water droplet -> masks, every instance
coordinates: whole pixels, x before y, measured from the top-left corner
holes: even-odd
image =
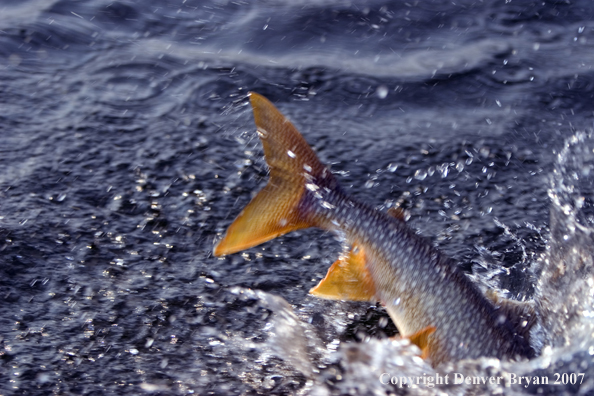
[[[15,67],[21,64],[22,59],[19,55],[15,54],[11,54],[8,59],[10,64]]]
[[[364,184],[365,188],[373,188],[376,184],[373,180],[369,180]]]
[[[296,158],[296,154],[293,151],[289,150],[288,149],[287,154],[288,156],[292,158]]]
[[[307,182],[306,187],[309,191],[313,192],[317,191],[319,187],[316,185],[312,183],[308,183]]]
[[[414,176],[415,178],[415,179],[419,180],[423,181],[422,180],[426,179],[427,175],[427,174],[426,170],[422,169],[420,169],[416,171]]]
[[[398,168],[398,164],[394,163],[390,163],[387,168],[390,172],[395,172]]]
[[[161,361],[160,366],[161,369],[165,369],[167,367],[168,363],[168,359],[166,358]]]
[[[235,167],[238,169],[242,169],[251,165],[252,163],[253,162],[249,159],[242,159],[244,160],[239,160],[234,163]]]
[[[385,328],[386,327],[388,323],[388,319],[385,317],[381,317],[378,322],[378,326],[381,328]]]
[[[360,331],[355,334],[355,335],[358,340],[363,342],[367,342],[367,341],[369,338],[370,337],[363,332],[364,331]]]
[[[442,164],[440,168],[440,172],[442,176],[442,178],[446,178],[448,176],[449,170],[449,164],[445,163],[443,164]]]
[[[339,339],[335,339],[330,343],[328,345],[328,349],[336,350],[340,344],[340,340]]]
[[[388,92],[388,88],[384,85],[380,85],[377,89],[376,91],[376,95],[381,99],[385,99],[387,96]]]

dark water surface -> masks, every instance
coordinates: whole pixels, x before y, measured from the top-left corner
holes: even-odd
[[[2,1],[0,15],[0,394],[343,394],[436,393],[438,388],[405,389],[379,384],[379,365],[359,357],[362,351],[381,351],[393,370],[421,374],[432,368],[408,355],[411,348],[403,344],[391,351],[385,338],[396,333],[383,308],[369,304],[322,301],[306,294],[321,278],[342,248],[332,236],[315,230],[302,230],[243,253],[220,259],[212,257],[213,244],[266,179],[266,169],[245,94],[253,90],[270,98],[299,128],[349,192],[376,207],[404,206],[410,215],[409,223],[453,258],[480,284],[498,288],[504,295],[521,300],[556,291],[537,286],[546,251],[567,252],[558,242],[550,243],[550,196],[561,213],[574,213],[555,200],[555,187],[578,195],[582,217],[559,222],[586,234],[581,263],[588,262],[592,211],[591,138],[564,145],[577,131],[591,131],[594,107],[594,5],[589,1],[272,1],[27,1]],[[594,344],[588,331],[578,331],[579,346],[545,348],[543,358],[506,369],[554,377],[554,372],[585,373],[584,384],[494,388],[452,386],[438,390],[445,393],[586,394],[594,385]],[[445,370],[480,373],[501,363],[470,363]],[[569,293],[564,288],[555,302],[562,307]],[[588,306],[580,307],[578,318],[591,318]],[[581,279],[590,279],[588,266]]]

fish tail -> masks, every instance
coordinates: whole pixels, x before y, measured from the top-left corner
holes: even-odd
[[[252,200],[236,218],[221,241],[215,246],[214,255],[218,256],[237,252],[260,244],[292,231],[313,226],[321,227],[324,220],[311,208],[315,203],[314,197],[316,190],[325,187],[327,191],[337,188],[337,183],[325,165],[321,163],[312,149],[299,132],[270,101],[258,94],[251,92],[249,95],[258,135],[262,142],[265,156],[270,172],[269,182]]]

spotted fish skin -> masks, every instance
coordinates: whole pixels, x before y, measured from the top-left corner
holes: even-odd
[[[294,126],[264,97],[251,92],[250,97],[259,136],[263,142],[265,156],[270,169],[270,182],[238,216],[214,250],[215,255],[230,254],[261,243],[293,230],[314,226],[339,233],[344,236],[351,251],[332,266],[324,280],[312,290],[312,294],[332,299],[382,301],[402,336],[423,340],[420,345],[426,358],[435,366],[441,363],[482,356],[515,359],[535,356],[526,334],[511,313],[484,296],[451,259],[445,257],[427,241],[408,227],[402,219],[376,210],[348,196],[339,186],[335,178],[321,162]]]
[[[338,190],[332,190],[322,194],[321,203],[311,205],[316,216],[325,218],[324,228],[344,233],[347,241],[354,241],[359,248],[365,250],[365,264],[375,288],[375,299],[382,302],[401,334],[407,337],[431,326],[437,330],[430,336],[427,348],[432,364],[437,365],[443,362],[484,356],[500,358],[529,358],[535,355],[527,339],[517,334],[515,326],[490,300],[485,297],[452,260],[444,256],[427,241],[418,235],[401,220],[389,216],[349,197]]]

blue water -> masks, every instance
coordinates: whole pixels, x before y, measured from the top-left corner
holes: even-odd
[[[212,245],[267,177],[245,94],[252,90],[267,96],[295,123],[348,192],[376,207],[404,206],[409,224],[459,263],[476,282],[517,300],[541,300],[543,358],[519,364],[474,362],[446,367],[447,372],[484,373],[491,369],[526,373],[585,372],[584,384],[495,388],[504,393],[588,393],[594,384],[591,370],[594,345],[589,335],[592,213],[591,139],[594,105],[594,7],[591,2],[449,1],[406,2],[394,1],[98,1],[2,1],[0,7],[0,394],[311,394],[384,394],[403,390],[378,383],[379,367],[413,375],[432,370],[411,357],[410,346],[387,344],[396,331],[381,307],[359,303],[322,301],[306,295],[340,253],[341,245],[321,231],[304,230],[223,260],[212,257]],[[567,263],[577,277],[551,278],[550,261]],[[418,388],[410,392],[484,392],[480,387]],[[372,363],[362,352],[374,352]],[[550,212],[558,215],[551,228]]]

